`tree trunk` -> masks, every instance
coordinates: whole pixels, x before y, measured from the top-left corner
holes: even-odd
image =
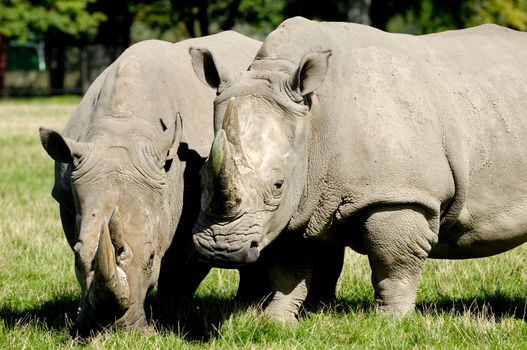
[[[357,23],[368,25],[372,24],[371,23],[370,14],[371,0],[360,0],[358,1],[348,1],[346,8],[343,12],[346,11],[347,13],[347,21]],[[340,5],[343,5],[342,1]]]
[[[200,28],[201,36],[204,36],[209,35],[209,26],[208,5],[208,1],[206,0],[200,0],[198,4],[198,16],[197,16]]]
[[[5,78],[7,67],[6,41],[7,41],[5,37],[1,35],[0,36],[0,98],[5,97],[7,96],[7,92],[5,82]]]
[[[50,30],[46,33],[45,42],[46,60],[49,73],[49,94],[54,95],[64,93],[65,65],[65,38],[60,33],[53,30]]]
[[[221,26],[223,30],[228,30],[233,28],[234,27],[236,18],[239,16],[239,7],[241,0],[232,0],[225,10],[226,12],[227,10],[227,16],[226,20],[222,23],[222,26]]]

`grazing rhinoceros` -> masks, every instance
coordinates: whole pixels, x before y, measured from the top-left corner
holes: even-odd
[[[362,25],[311,21],[294,17],[286,21],[268,36],[249,70],[220,84],[215,104],[216,132],[215,139],[203,173],[204,188],[201,212],[193,234],[194,243],[203,260],[224,265],[238,265],[255,261],[268,244],[292,231],[302,230],[305,237],[334,244],[335,254],[325,254],[328,259],[341,259],[343,245],[368,255],[376,298],[385,311],[403,314],[414,308],[417,284],[426,258],[474,258],[497,254],[519,245],[527,239],[527,34],[493,25],[485,25],[469,29],[422,36],[391,34]],[[309,272],[299,269],[295,275],[297,286],[279,294],[271,304],[289,308],[278,318],[287,318],[295,308],[279,299],[291,294],[304,295]],[[211,66],[197,73],[203,81],[210,75],[222,77],[221,69]],[[195,51],[193,59],[199,60],[200,52]]]
[[[229,71],[246,69],[262,43],[231,31],[207,37],[183,41],[175,44],[154,40],[144,41],[130,47],[96,79],[87,92],[62,134],[41,127],[40,135],[43,146],[55,162],[55,184],[52,193],[60,205],[61,220],[67,240],[75,254],[75,272],[82,289],[82,298],[75,327],[83,334],[97,326],[113,325],[135,327],[146,325],[143,303],[148,290],[155,284],[161,271],[157,294],[165,297],[190,296],[209,269],[185,265],[184,247],[191,243],[191,230],[199,210],[199,172],[213,140],[212,103],[216,92],[198,80],[193,71],[188,50],[191,45],[200,45],[214,50]],[[170,258],[165,253],[172,243]]]

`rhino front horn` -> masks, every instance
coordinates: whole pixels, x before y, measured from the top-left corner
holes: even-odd
[[[221,129],[215,139],[208,161],[209,170],[212,175],[210,183],[208,184],[215,199],[212,203],[216,203],[214,207],[208,209],[213,213],[221,215],[235,214],[239,207],[241,202],[239,195],[238,179],[239,175],[234,161],[232,156],[231,147],[232,147],[227,138],[225,131]]]
[[[101,227],[98,247],[95,259],[94,277],[89,296],[90,303],[96,310],[99,303],[105,306],[98,306],[104,308],[113,305],[122,310],[126,310],[130,302],[130,290],[126,276],[123,270],[117,266],[114,249],[109,232],[109,226],[104,222]]]

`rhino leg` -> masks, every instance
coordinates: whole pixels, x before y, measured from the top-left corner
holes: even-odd
[[[169,304],[175,305],[190,300],[200,284],[210,271],[210,267],[191,263],[177,259],[165,259],[164,257],[158,282],[158,297],[160,301],[165,307]]]
[[[317,306],[330,304],[336,298],[336,286],[342,270],[344,259],[345,246],[335,244],[328,242],[321,242],[317,241],[313,242],[314,250],[310,256],[316,260],[313,263],[313,271],[309,286],[309,293],[307,298],[310,304]]]
[[[378,211],[370,215],[366,221],[365,243],[372,272],[372,281],[375,291],[376,300],[379,304],[381,311],[397,316],[401,316],[414,309],[415,303],[417,286],[426,258],[432,247],[437,241],[437,234],[432,231],[423,211],[418,207],[395,207],[388,210]]]
[[[336,285],[342,269],[344,254],[344,245],[340,245],[336,242],[315,239],[307,240],[298,235],[292,235],[287,239],[280,240],[262,252],[261,259],[245,268],[240,270],[240,285],[237,297],[254,302],[264,301],[265,313],[275,320],[286,322],[296,321],[304,301],[308,298],[311,305],[317,306],[329,304],[335,297]]]
[[[255,304],[262,303],[272,294],[272,283],[267,276],[268,263],[264,261],[258,261],[247,266],[239,268],[239,285],[236,296],[236,301],[246,304]]]
[[[273,292],[269,302],[264,311],[270,318],[284,323],[296,322],[300,313],[300,309],[306,298],[308,293],[308,284],[312,272],[310,267],[297,265],[285,264],[273,264],[268,271],[271,276],[269,278],[272,282],[272,288]]]
[[[188,309],[192,298],[199,285],[210,271],[210,267],[193,263],[188,260],[188,254],[180,249],[168,250],[162,261],[160,273],[157,286],[158,319],[167,326],[171,326],[188,316]]]

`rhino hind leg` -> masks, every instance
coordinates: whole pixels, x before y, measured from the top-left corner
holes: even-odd
[[[416,296],[416,290],[425,261],[432,247],[437,241],[437,235],[431,231],[423,210],[418,207],[396,207],[381,211],[376,211],[369,216],[365,224],[365,243],[372,272],[372,282],[374,287],[376,300],[382,312],[399,317],[414,309]]]

